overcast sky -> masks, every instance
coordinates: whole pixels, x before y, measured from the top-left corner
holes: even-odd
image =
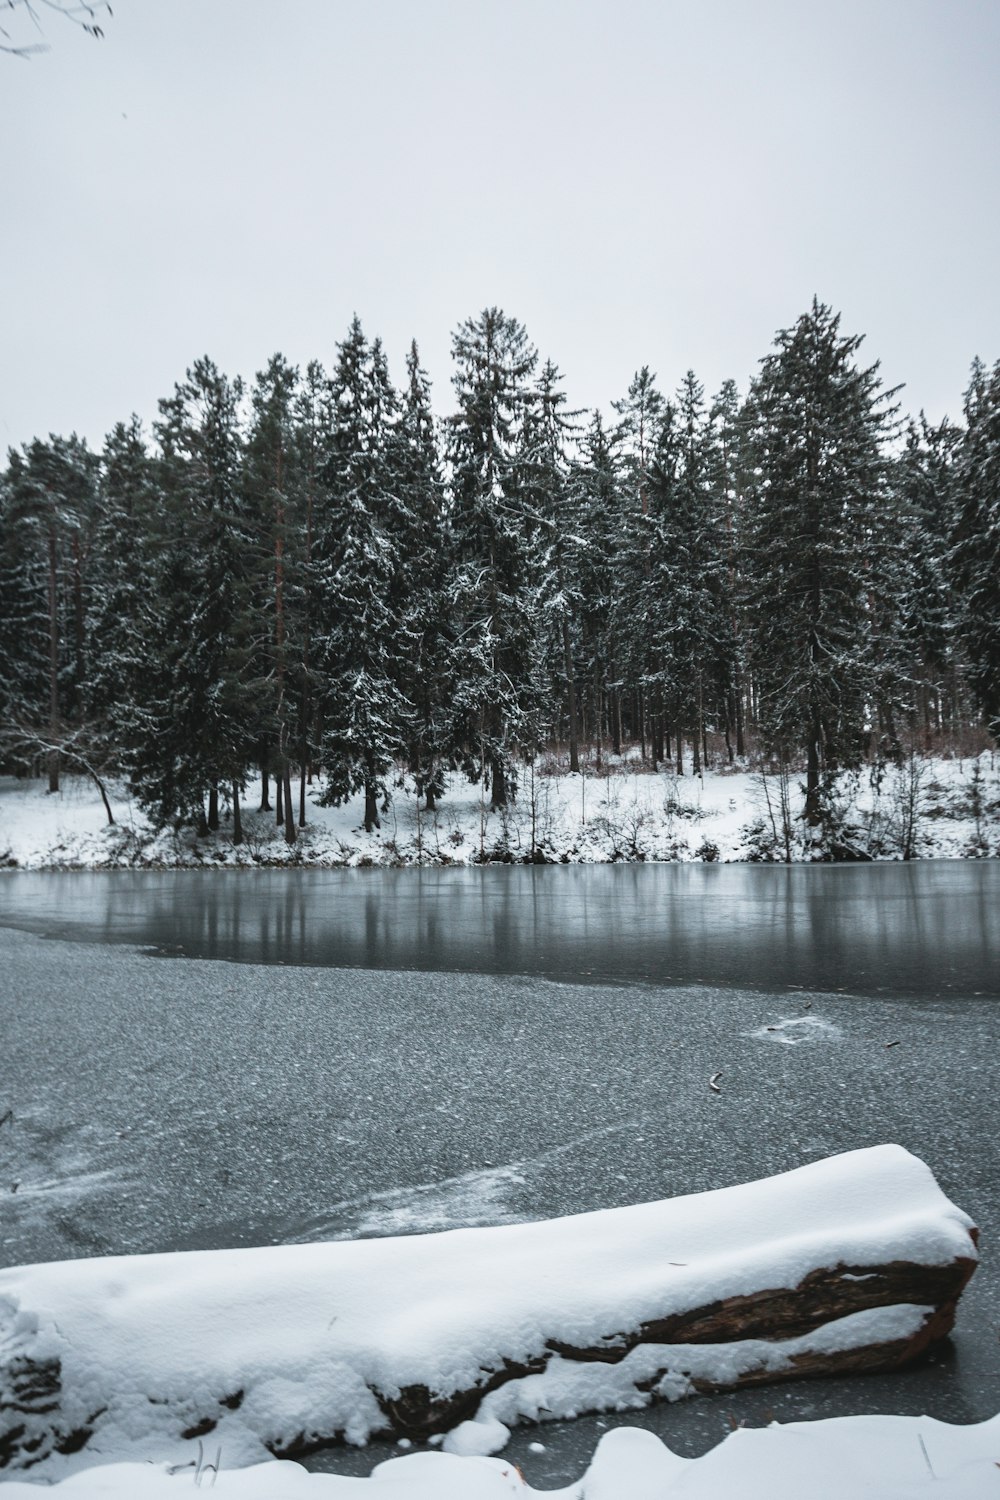
[[[273,351],[329,362],[353,312],[384,341],[397,378],[410,337],[416,336],[441,410],[450,408],[450,332],[460,320],[493,303],[523,321],[538,349],[561,365],[572,404],[608,406],[645,362],[669,392],[691,366],[713,391],[727,375],[744,387],[777,328],[791,324],[816,294],[842,312],[844,331],[862,332],[888,383],[906,382],[905,408],[958,416],[972,356],[1000,358],[1000,0],[474,0],[117,0],[100,42],[46,15],[47,52],[28,61],[0,54],[0,122],[3,132],[3,374],[0,386],[0,444],[76,429],[94,442],[133,409],[148,420],[194,358],[208,352],[227,371],[251,377]]]

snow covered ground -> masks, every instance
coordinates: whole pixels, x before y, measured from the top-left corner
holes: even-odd
[[[539,1491],[526,1485],[515,1466],[501,1459],[425,1451],[380,1463],[368,1480],[310,1473],[292,1462],[270,1462],[242,1469],[215,1468],[215,1450],[179,1469],[164,1465],[121,1463],[82,1471],[49,1490],[21,1481],[7,1485],[5,1500],[38,1500],[43,1493],[70,1500],[184,1500],[195,1488],[234,1500],[477,1500],[528,1500],[541,1495],[550,1500],[804,1500],[959,1500],[995,1500],[1000,1482],[1000,1417],[973,1426],[954,1426],[925,1417],[862,1416],[737,1430],[703,1457],[691,1460],[678,1456],[652,1434],[626,1426],[605,1434],[584,1477],[564,1489]]]
[[[742,770],[710,770],[701,777],[643,770],[636,759],[606,760],[600,774],[592,765],[576,776],[545,763],[524,771],[515,803],[503,812],[491,812],[482,788],[454,774],[436,813],[420,808],[410,777],[400,777],[380,829],[368,835],[362,828],[363,799],[359,796],[334,809],[318,806],[319,785],[308,790],[308,825],[290,848],[271,814],[260,814],[260,782],[248,786],[243,804],[244,843],[234,847],[228,809],[220,833],[200,840],[189,830],[152,835],[144,816],[122,787],[110,788],[116,824],[109,828],[97,789],[87,780],[66,776],[60,794],[48,795],[45,782],[0,778],[0,865],[31,869],[262,865],[342,866],[465,865],[490,860],[523,861],[535,857],[566,862],[699,860],[814,859],[817,851],[802,842],[800,780]],[[988,750],[976,758],[937,758],[888,769],[878,783],[867,773],[841,777],[838,813],[844,846],[879,858],[923,857],[952,858],[1000,855],[1000,759]]]

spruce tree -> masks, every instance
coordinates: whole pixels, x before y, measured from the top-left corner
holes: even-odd
[[[493,306],[463,323],[453,336],[454,389],[459,409],[449,422],[449,454],[452,482],[451,515],[455,641],[454,736],[467,771],[489,777],[492,807],[505,806],[515,787],[514,752],[533,741],[536,686],[534,649],[538,600],[535,541],[536,526],[520,467],[522,430],[535,397],[532,381],[538,357],[522,325]]]
[[[410,769],[428,810],[433,810],[444,789],[444,776],[451,749],[450,724],[452,631],[449,590],[449,543],[445,512],[445,495],[435,420],[431,408],[431,388],[414,340],[406,357],[407,383],[403,397],[398,434],[404,530],[400,538],[401,565],[396,571],[396,614],[400,624],[399,687],[413,707],[408,753]]]
[[[413,708],[400,686],[398,668],[402,647],[402,627],[395,609],[401,560],[398,543],[408,529],[398,428],[398,398],[390,382],[380,342],[369,346],[357,317],[338,351],[331,392],[333,427],[323,477],[323,512],[315,550],[317,612],[315,654],[323,698],[322,756],[327,779],[323,800],[337,804],[359,789],[364,791],[364,828],[369,832],[379,826],[379,805],[389,797],[387,777],[396,756],[406,751]]]
[[[49,441],[33,440],[20,454],[11,452],[6,484],[5,553],[11,600],[4,608],[11,647],[11,680],[7,708],[11,716],[4,733],[8,744],[28,754],[45,754],[50,793],[60,790],[60,764],[70,751],[70,738],[82,728],[85,674],[85,629],[88,555],[96,511],[97,459],[79,438],[50,435]],[[18,630],[24,629],[25,639],[17,640]]]
[[[252,696],[248,679],[251,631],[247,563],[249,541],[241,492],[243,457],[240,380],[231,381],[206,357],[196,361],[171,397],[160,400],[161,417],[155,428],[161,449],[158,472],[164,507],[163,537],[158,550],[155,584],[147,600],[143,621],[147,672],[142,676],[128,767],[133,790],[158,827],[194,822],[202,834],[218,827],[220,791],[238,795],[252,751]]]
[[[658,592],[653,579],[652,559],[655,546],[655,520],[651,520],[650,475],[655,453],[661,448],[664,426],[673,419],[648,365],[636,371],[625,398],[613,404],[620,420],[614,434],[621,456],[621,480],[623,496],[623,528],[620,554],[619,599],[624,677],[632,699],[632,732],[640,737],[645,751],[648,728],[654,766],[660,764],[667,750],[665,731],[666,663],[663,643],[653,638],[653,628],[659,623],[656,608]]]
[[[965,400],[966,431],[957,458],[957,508],[951,563],[960,593],[960,632],[967,660],[969,681],[977,703],[992,736],[1000,736],[1000,360],[989,370],[976,360]]]
[[[87,614],[87,675],[85,695],[87,715],[105,742],[107,761],[118,770],[127,765],[127,747],[135,741],[132,711],[141,694],[147,663],[142,624],[148,598],[155,585],[155,555],[160,532],[159,506],[161,499],[154,461],[147,448],[137,415],[127,423],[118,423],[106,439],[101,459],[99,512],[91,553],[91,581]]]
[[[894,482],[902,528],[901,588],[898,601],[898,638],[896,643],[909,689],[909,700],[905,706],[912,727],[920,727],[925,750],[931,749],[934,733],[947,720],[954,724],[958,694],[958,660],[957,617],[948,557],[956,506],[956,462],[963,433],[946,420],[932,427],[921,412],[919,420],[908,422],[905,445],[894,466]]]
[[[519,470],[526,516],[534,518],[533,548],[537,554],[538,626],[540,633],[535,652],[548,660],[548,675],[556,689],[554,696],[564,707],[571,773],[579,773],[581,728],[579,698],[582,586],[588,544],[576,510],[577,495],[569,481],[569,446],[576,432],[579,413],[565,411],[566,397],[561,387],[563,377],[550,359],[543,364],[536,383],[535,400],[528,409],[522,434]],[[557,721],[550,728],[558,736]]]
[[[623,545],[622,497],[616,448],[598,412],[593,413],[568,474],[569,518],[575,539],[573,560],[575,565],[580,637],[579,651],[588,683],[592,719],[598,743],[598,759],[600,764],[601,736],[607,734],[615,756],[622,752],[621,665],[624,633],[621,602],[621,557]]]
[[[750,659],[764,740],[787,761],[799,746],[806,752],[806,821],[812,825],[822,821],[826,779],[839,768],[856,764],[864,752],[871,710],[879,689],[874,603],[888,591],[883,543],[892,523],[888,464],[882,445],[892,428],[891,392],[883,390],[876,365],[863,369],[854,360],[862,338],[840,334],[840,317],[816,300],[792,329],[780,331],[751,389],[746,416],[748,487],[744,555],[744,593],[749,631]]]
[[[297,837],[291,790],[291,758],[298,738],[300,691],[295,680],[304,583],[301,555],[299,451],[295,426],[295,404],[299,372],[277,353],[257,376],[251,392],[251,421],[247,438],[243,484],[248,540],[253,540],[249,560],[253,572],[252,595],[258,619],[268,621],[269,629],[256,632],[255,690],[262,777],[267,775],[269,747],[276,784],[276,819],[290,845]]]
[[[725,583],[720,520],[720,498],[716,490],[711,431],[701,383],[689,371],[662,427],[649,479],[651,501],[647,521],[651,533],[650,592],[644,612],[663,671],[664,690],[676,731],[678,771],[683,771],[681,748],[686,733],[693,747],[695,773],[701,770],[707,716],[717,716],[727,683],[724,658],[726,639]]]

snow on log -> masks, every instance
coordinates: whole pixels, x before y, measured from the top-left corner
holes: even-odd
[[[420,1439],[474,1418],[498,1431],[500,1423],[646,1404],[648,1400],[799,1376],[894,1368],[916,1358],[950,1331],[958,1298],[976,1265],[976,1232],[967,1216],[946,1199],[926,1166],[899,1146],[880,1146],[819,1161],[770,1179],[686,1197],[543,1222],[415,1236],[239,1250],[102,1258],[14,1268],[0,1272],[0,1467],[37,1468],[37,1477],[51,1477],[104,1454],[184,1461],[197,1441],[224,1448],[227,1466],[383,1432]]]

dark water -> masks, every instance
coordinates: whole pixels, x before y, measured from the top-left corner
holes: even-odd
[[[1000,994],[1000,863],[930,862],[848,867],[646,866],[510,868],[415,871],[309,871],[20,874],[0,878],[0,925],[80,941],[131,944],[168,954],[251,963],[547,976],[554,979],[719,984],[771,990],[797,985],[809,989],[922,996]]]

